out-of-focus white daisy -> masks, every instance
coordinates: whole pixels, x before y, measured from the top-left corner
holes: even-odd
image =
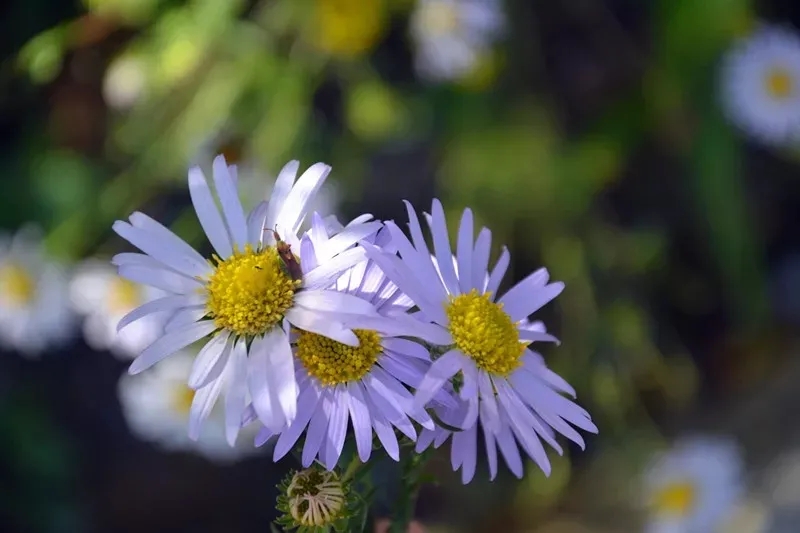
[[[649,469],[644,480],[645,502],[649,508],[649,521],[645,529],[646,533],[714,533],[730,516],[743,493],[743,465],[739,450],[735,443],[727,439],[707,437],[692,437],[680,441],[671,449],[657,457]]]
[[[70,338],[74,324],[68,295],[68,275],[64,266],[47,257],[43,250],[39,231],[30,226],[21,229],[12,237],[0,238],[0,341],[5,346],[19,351],[26,356],[35,357],[50,346],[56,346]]]
[[[136,308],[165,295],[162,291],[151,287],[136,284],[117,275],[115,269],[104,262],[97,260],[88,260],[76,269],[70,284],[70,297],[73,305],[77,312],[84,315],[83,334],[86,341],[92,348],[99,350],[107,349],[121,358],[133,358],[162,334],[167,316],[156,314],[149,315],[128,325],[118,332],[117,325],[124,316]]]
[[[457,80],[470,75],[491,52],[492,45],[504,30],[505,18],[500,2],[496,0],[419,0],[411,18],[411,34],[416,46],[416,67],[420,76],[431,81],[444,81]]]
[[[186,384],[194,362],[196,351],[182,350],[159,365],[137,375],[123,374],[118,382],[118,393],[121,406],[131,432],[142,440],[154,443],[166,450],[195,452],[215,461],[230,461],[253,453],[257,450],[250,439],[242,439],[233,447],[226,440],[224,411],[219,407],[212,409],[196,440],[189,437],[187,432],[191,408],[196,392]]]
[[[135,105],[139,100],[145,91],[147,80],[145,59],[132,54],[124,54],[114,59],[106,70],[103,85],[103,95],[106,102],[110,107],[119,110],[125,110]]]
[[[385,223],[400,257],[362,242],[369,255],[419,309],[418,316],[433,326],[431,335],[421,328],[416,336],[440,348],[442,355],[436,358],[417,388],[416,405],[425,405],[443,390],[455,390],[459,399],[457,407],[440,409],[439,421],[461,431],[451,432],[445,427],[433,431],[423,430],[418,441],[418,451],[433,443],[437,447],[452,434],[451,461],[454,470],[461,469],[463,483],[473,479],[477,463],[478,424],[482,427],[491,478],[496,476],[498,447],[512,473],[521,478],[524,469],[517,442],[547,475],[551,466],[541,441],[562,452],[555,438],[556,431],[583,447],[584,441],[572,425],[590,432],[598,431],[588,413],[563,395],[575,396],[575,391],[559,376],[548,369],[542,356],[528,348],[533,341],[557,342],[537,324],[530,324],[528,317],[556,297],[565,288],[561,282],[549,283],[549,274],[544,268],[536,271],[498,298],[497,291],[511,259],[506,249],[490,273],[488,269],[492,234],[484,227],[475,239],[472,211],[464,210],[458,232],[454,264],[443,208],[435,199],[428,223],[432,234],[436,264],[432,260],[416,213],[407,202],[412,241],[392,222]]]
[[[399,446],[394,427],[413,441],[418,437],[412,419],[431,430],[435,424],[424,409],[414,405],[413,396],[406,387],[417,387],[431,364],[428,349],[408,339],[431,327],[414,319],[405,313],[413,304],[383,273],[372,260],[359,264],[344,273],[336,282],[337,290],[360,297],[374,304],[382,316],[364,318],[352,324],[361,342],[359,347],[353,348],[309,332],[299,331],[295,340],[295,355],[299,361],[298,380],[300,387],[297,419],[280,434],[275,446],[274,459],[278,460],[291,450],[302,434],[307,433],[303,443],[302,464],[306,468],[316,459],[330,471],[338,464],[347,433],[348,421],[352,421],[358,455],[363,463],[371,456],[374,433],[390,457],[399,460]],[[303,237],[301,263],[317,262],[316,249],[325,250],[329,236],[321,218],[315,215],[312,230]],[[390,244],[390,232],[382,230],[375,238],[366,240],[385,250]],[[263,429],[257,441],[259,445],[272,436],[272,432]]]
[[[221,213],[204,174],[197,166],[189,170],[189,191],[199,220],[216,253],[210,262],[167,228],[142,213],[133,213],[129,222],[117,221],[113,230],[145,253],[121,253],[113,259],[122,277],[164,290],[170,295],[140,306],[121,320],[120,327],[155,312],[174,311],[174,316],[165,327],[165,334],[142,351],[129,368],[131,374],[139,373],[179,350],[203,338],[211,337],[198,355],[187,383],[197,391],[190,421],[190,436],[198,436],[200,425],[224,390],[228,439],[233,444],[239,431],[248,391],[262,424],[276,431],[292,421],[296,414],[298,389],[289,337],[289,325],[353,346],[359,343],[356,334],[341,321],[344,316],[377,314],[372,305],[357,297],[328,289],[341,273],[364,259],[364,250],[351,246],[381,228],[381,222],[367,222],[368,216],[345,228],[329,240],[318,265],[298,264],[299,232],[309,205],[331,168],[318,162],[295,180],[299,164],[296,160],[286,165],[277,178],[268,202],[262,202],[246,216],[236,188],[235,172],[220,155],[213,162],[213,179]],[[231,379],[222,379],[230,371]]]
[[[800,139],[800,38],[795,32],[776,26],[762,26],[753,34],[735,45],[727,54],[723,61],[721,88],[722,103],[729,119],[746,133],[767,144],[778,144]]]

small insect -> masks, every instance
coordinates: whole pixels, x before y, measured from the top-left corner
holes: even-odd
[[[291,245],[281,240],[281,238],[277,231],[273,228],[272,232],[276,243],[276,249],[280,258],[283,261],[287,274],[295,281],[301,280],[303,275],[301,267],[291,249]]]

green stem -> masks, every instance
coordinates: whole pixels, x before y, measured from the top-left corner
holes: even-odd
[[[417,501],[422,484],[422,477],[428,462],[432,456],[433,451],[432,447],[420,454],[415,453],[413,448],[401,458],[401,465],[403,474],[401,479],[402,485],[395,510],[391,518],[390,533],[407,533],[410,524],[414,517]]]
[[[342,476],[342,482],[352,479],[362,464],[357,454],[354,454],[343,475]]]

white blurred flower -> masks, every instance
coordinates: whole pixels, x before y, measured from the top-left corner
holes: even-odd
[[[695,437],[681,440],[670,450],[656,458],[646,475],[644,493],[650,512],[649,521],[645,529],[646,533],[713,533],[730,518],[743,493],[743,465],[739,450],[734,442],[723,438]]]
[[[83,335],[88,345],[97,350],[110,350],[113,354],[122,358],[133,358],[162,334],[165,322],[168,317],[163,313],[150,315],[127,325],[117,333],[117,325],[124,316],[136,308],[166,294],[157,289],[147,286],[136,284],[117,275],[116,269],[105,262],[94,260],[87,260],[77,269],[70,284],[70,298],[76,311],[85,317],[83,324]]]
[[[47,348],[66,341],[71,335],[73,323],[68,294],[68,278],[65,268],[46,256],[42,248],[40,232],[32,227],[21,228],[13,237],[0,237],[0,344],[8,348],[16,349],[28,357],[36,357]]]
[[[144,93],[147,79],[144,61],[140,58],[130,55],[123,55],[116,58],[107,68],[103,82],[103,95],[106,102],[112,109],[124,110],[133,106]]]
[[[779,144],[800,139],[800,37],[794,32],[780,27],[764,25],[753,34],[733,47],[727,54],[723,62],[721,85],[722,104],[731,122],[746,133],[767,144]]]
[[[416,8],[411,17],[411,35],[416,47],[416,67],[420,76],[431,81],[444,81],[455,80],[468,76],[489,53],[494,42],[503,32],[505,25],[505,17],[500,2],[496,0],[419,0]]]
[[[217,462],[229,462],[258,452],[253,443],[256,427],[252,425],[242,429],[242,436],[232,448],[226,440],[224,414],[221,407],[215,407],[202,427],[197,441],[190,439],[187,431],[192,403],[195,391],[188,387],[187,382],[197,352],[187,349],[172,356],[144,372],[136,375],[122,374],[118,386],[119,399],[130,430],[140,439],[154,443],[168,451],[187,451],[197,453]]]

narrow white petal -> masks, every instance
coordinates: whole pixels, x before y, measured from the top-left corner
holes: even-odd
[[[287,454],[291,450],[310,421],[312,416],[316,411],[320,397],[314,386],[307,385],[298,397],[298,407],[297,416],[293,422],[282,432],[275,445],[273,453],[273,460],[277,461]]]
[[[347,431],[349,415],[349,397],[346,393],[346,389],[343,385],[338,385],[333,392],[333,405],[328,427],[328,434],[323,461],[327,469],[331,470],[336,467],[342,452]]]
[[[199,352],[194,361],[188,380],[188,386],[194,389],[198,389],[203,387],[213,380],[218,378],[222,373],[226,365],[232,345],[229,341],[230,337],[230,333],[222,330],[219,334],[214,336]]]
[[[205,286],[199,281],[187,277],[165,268],[158,269],[141,266],[121,266],[118,271],[119,275],[131,281],[148,285],[168,292],[180,294],[196,294]]]
[[[518,321],[523,319],[535,312],[558,296],[564,289],[565,285],[561,282],[555,282],[540,288],[532,288],[533,283],[523,280],[503,296],[500,301],[504,307],[504,311],[511,317],[513,321]]]
[[[334,315],[315,312],[304,308],[294,307],[286,312],[286,318],[292,325],[304,330],[322,335],[347,345],[352,346],[358,346],[359,342],[357,337],[350,329],[346,329],[342,324],[333,320]]]
[[[510,254],[505,246],[503,248],[500,257],[490,275],[486,287],[486,293],[490,293],[496,296],[497,291],[510,263]]]
[[[368,461],[372,450],[372,423],[368,406],[364,397],[363,386],[357,382],[351,382],[347,385],[348,395],[348,404],[356,441],[357,452],[361,461],[365,463]]]
[[[464,356],[457,350],[451,350],[433,362],[430,368],[420,384],[416,393],[415,402],[418,407],[425,407],[427,404],[446,383],[451,378],[460,370],[464,364]]]
[[[226,259],[232,255],[232,244],[226,228],[217,207],[205,177],[199,168],[194,167],[189,170],[188,177],[189,191],[199,221],[211,244],[221,258]]]
[[[449,293],[456,295],[460,293],[458,281],[452,261],[453,256],[449,240],[448,231],[444,211],[441,204],[438,199],[434,199],[432,207],[432,219],[430,223],[430,227],[433,238],[435,253],[441,274]]]
[[[293,186],[299,166],[299,161],[293,160],[286,164],[279,173],[274,184],[269,200],[265,218],[268,229],[273,229],[277,223],[279,214]],[[266,242],[270,244],[274,244],[270,233],[269,238]]]
[[[157,363],[166,357],[191,344],[212,333],[217,328],[212,321],[205,321],[193,325],[184,329],[169,333],[161,337],[145,349],[131,364],[128,371],[132,375],[137,374],[143,371]]]
[[[246,406],[247,382],[247,347],[245,339],[241,338],[236,341],[230,356],[229,364],[230,368],[226,376],[228,381],[225,396],[225,428],[226,440],[230,446],[234,446],[241,426],[241,418]]]
[[[233,243],[240,251],[244,250],[245,245],[248,241],[248,230],[243,208],[235,185],[232,180],[224,156],[219,155],[213,160],[213,178],[215,186]]]
[[[316,163],[310,167],[299,177],[289,193],[277,217],[276,224],[281,227],[296,234],[305,218],[308,206],[331,171],[331,167],[323,163]]]
[[[341,312],[356,314],[377,315],[377,312],[374,307],[370,302],[356,296],[331,290],[301,290],[295,294],[294,299],[295,304],[310,310],[316,311],[336,313]]]
[[[200,389],[195,392],[190,409],[188,435],[193,440],[198,440],[203,422],[207,419],[219,396],[223,386],[224,380],[220,378]]]
[[[148,315],[160,312],[170,311],[198,304],[199,296],[191,295],[174,295],[164,297],[147,302],[131,311],[121,318],[116,328],[118,332],[128,325]]]
[[[139,212],[133,212],[129,218],[130,223],[135,227],[159,235],[163,241],[167,242],[169,246],[175,248],[181,253],[191,258],[195,263],[204,265],[210,270],[210,266],[204,257],[191,246],[162,224],[143,213]]]
[[[457,250],[456,255],[457,259],[459,283],[460,289],[463,294],[469,292],[472,287],[473,239],[474,232],[472,211],[468,208],[463,211],[459,228],[457,240]]]
[[[164,325],[164,332],[170,332],[175,331],[186,327],[200,320],[207,315],[206,305],[196,305],[188,307],[182,309],[173,315]]]
[[[262,241],[262,233],[267,229],[266,224],[266,216],[268,205],[267,203],[262,201],[252,210],[247,219],[248,235],[248,241],[251,246],[258,247]]]
[[[306,274],[303,279],[303,286],[309,289],[318,289],[330,287],[342,274],[345,271],[361,261],[366,261],[366,251],[361,247],[356,247],[345,251],[314,269]]]
[[[327,433],[328,423],[332,409],[332,402],[329,394],[324,394],[313,415],[310,422],[304,443],[301,460],[302,467],[307,468],[311,464],[319,452]]]
[[[346,228],[341,232],[321,244],[321,251],[317,252],[320,262],[324,262],[354,245],[367,237],[376,233],[382,226],[381,221],[375,221]]]
[[[479,292],[483,293],[488,279],[488,265],[491,248],[491,232],[486,228],[482,228],[476,240],[473,252],[472,273],[472,279],[471,288],[476,288]]]

